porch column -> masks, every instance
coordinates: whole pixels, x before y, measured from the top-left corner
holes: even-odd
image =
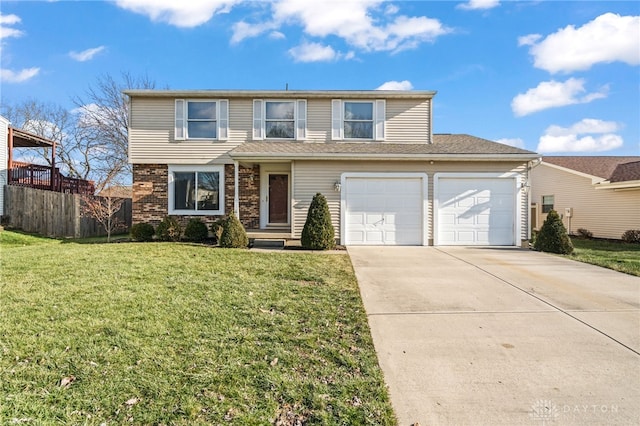
[[[13,129],[10,125],[8,128],[8,160],[7,181],[7,185],[10,184],[13,165]]]
[[[51,157],[51,162],[50,183],[50,187],[51,191],[55,191],[56,189],[56,184],[55,180],[56,180],[55,172],[56,148],[56,142],[54,139],[53,143]]]
[[[237,218],[240,219],[239,212],[239,162],[234,160],[234,213]]]

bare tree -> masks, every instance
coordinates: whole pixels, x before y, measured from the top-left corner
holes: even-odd
[[[82,213],[83,215],[94,219],[101,224],[107,233],[107,242],[110,242],[111,234],[115,231],[119,230],[124,224],[116,216],[124,203],[124,199],[113,195],[113,192],[107,192],[105,196],[82,195]]]
[[[121,92],[126,89],[155,89],[155,83],[146,76],[135,77],[124,71],[119,82],[109,74],[105,74],[97,78],[96,82],[88,88],[83,96],[77,96],[72,99],[79,112],[76,135],[80,144],[93,147],[91,162],[94,166],[95,172],[101,176],[97,189],[103,189],[108,182],[119,181],[130,181],[131,171],[131,166],[128,162],[128,120],[129,112],[127,99]]]

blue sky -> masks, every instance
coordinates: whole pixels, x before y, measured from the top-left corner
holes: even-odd
[[[640,155],[640,2],[534,1],[473,0],[469,2],[443,1],[320,1],[298,0],[258,1],[226,0],[174,0],[58,1],[2,1],[0,12],[0,100],[4,106],[30,98],[74,108],[70,98],[80,94],[104,72],[117,77],[123,70],[135,75],[146,74],[160,86],[175,89],[285,89],[353,89],[393,88],[438,91],[434,101],[434,131],[438,133],[466,133],[552,155]]]

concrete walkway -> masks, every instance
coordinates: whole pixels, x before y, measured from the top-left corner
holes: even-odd
[[[477,424],[532,425],[640,424],[640,278],[546,254],[511,248],[349,247],[379,359],[400,425]]]

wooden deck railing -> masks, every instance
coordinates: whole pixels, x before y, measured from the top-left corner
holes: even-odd
[[[20,186],[66,193],[93,195],[95,191],[95,187],[93,182],[81,179],[67,177],[60,173],[59,168],[54,168],[52,174],[52,168],[48,166],[13,161],[12,166],[9,172],[9,185]]]

